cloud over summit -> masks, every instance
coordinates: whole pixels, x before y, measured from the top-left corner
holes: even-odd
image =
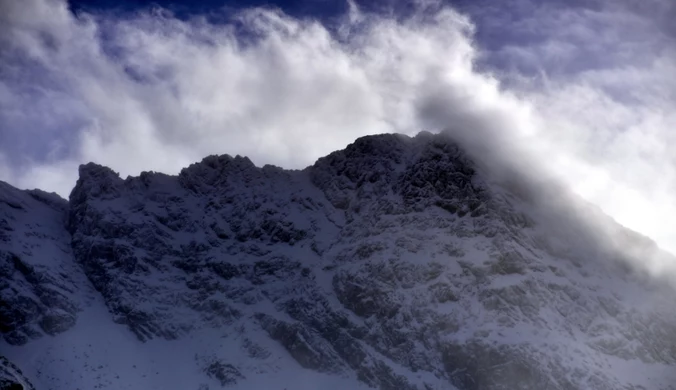
[[[650,22],[658,13],[635,13],[627,2],[599,2],[594,9],[523,1],[514,9],[500,13],[500,8],[463,8],[463,13],[437,2],[420,2],[412,15],[397,17],[363,11],[355,4],[329,28],[317,20],[292,18],[281,11],[256,8],[224,13],[220,24],[199,15],[183,20],[160,8],[123,14],[71,12],[65,2],[57,0],[0,1],[0,178],[20,187],[39,187],[66,196],[76,180],[78,164],[94,160],[126,175],[151,170],[173,173],[208,154],[247,154],[257,164],[270,163],[297,169],[365,134],[392,132],[414,134],[421,130],[450,130],[481,151],[506,157],[524,155],[626,225],[648,235],[667,247],[676,240],[676,232],[663,215],[676,215],[676,161],[669,149],[674,136],[676,96],[674,38],[664,24]],[[667,3],[653,0],[655,10],[668,11]],[[499,29],[509,29],[501,42]]]

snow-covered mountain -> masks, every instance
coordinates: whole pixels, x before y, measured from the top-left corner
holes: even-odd
[[[530,389],[676,389],[676,314],[673,290],[630,266],[625,255],[577,215],[596,212],[590,207],[548,210],[524,188],[494,179],[446,136],[422,133],[417,136],[383,135],[366,137],[298,172],[270,166],[259,168],[245,157],[210,156],[172,176],[149,172],[123,180],[111,169],[91,163],[80,167],[78,181],[68,201],[37,190],[23,191],[0,182],[0,377],[0,388],[73,389],[355,389],[359,388],[497,390]],[[634,246],[658,251],[648,240],[614,225],[613,234]]]

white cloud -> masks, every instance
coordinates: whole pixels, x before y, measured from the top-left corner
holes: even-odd
[[[471,64],[474,51],[467,36],[469,21],[448,9],[420,21],[417,17],[400,24],[386,19],[355,17],[343,25],[344,42],[337,41],[319,22],[294,20],[280,13],[255,9],[243,12],[236,18],[246,25],[253,42],[242,42],[229,26],[212,25],[203,20],[181,21],[163,12],[145,13],[128,20],[99,19],[89,16],[74,18],[60,2],[32,0],[29,7],[11,12],[7,47],[20,51],[35,72],[40,72],[45,93],[10,98],[2,116],[14,109],[23,115],[32,99],[55,110],[31,110],[33,127],[43,126],[58,138],[60,131],[69,135],[76,149],[66,160],[70,162],[98,161],[125,174],[136,174],[141,170],[174,171],[210,153],[245,154],[259,164],[274,163],[288,167],[301,167],[362,135],[383,132],[417,132],[414,103],[424,86],[435,77],[445,77],[470,97],[476,84],[482,89],[483,77],[472,73]],[[15,183],[21,186],[45,186],[40,170],[53,171],[55,161],[29,163],[31,174],[23,174]],[[5,80],[4,88],[10,92],[33,85],[34,81]],[[65,195],[73,184],[75,172],[70,173],[70,178],[52,188]],[[65,117],[79,128],[75,131],[61,129]],[[21,132],[20,121],[4,131]]]
[[[526,94],[539,118],[539,124],[535,126],[549,147],[550,158],[558,155],[564,162],[551,167],[578,193],[601,208],[623,224],[651,237],[667,249],[676,252],[676,230],[670,220],[676,213],[676,158],[672,150],[676,140],[676,114],[673,109],[676,105],[676,51],[673,38],[663,34],[645,18],[625,12],[620,8],[610,12],[586,12],[575,24],[588,24],[596,27],[578,35],[580,43],[567,58],[541,51],[538,47],[523,49],[542,62],[557,61],[564,64],[568,61],[582,62],[577,70],[557,75],[550,75],[549,79]],[[564,44],[565,39],[553,37],[548,41],[550,45]]]
[[[552,172],[575,190],[626,225],[648,235],[675,252],[676,233],[666,215],[676,215],[676,162],[668,146],[674,139],[676,94],[673,39],[644,16],[610,5],[600,10],[569,10],[563,13],[528,3],[533,15],[506,28],[542,39],[508,43],[493,52],[481,52],[472,38],[475,27],[467,17],[432,2],[429,9],[399,21],[359,11],[353,4],[334,34],[318,22],[291,18],[280,13],[258,9],[245,10],[234,18],[245,30],[236,32],[232,24],[213,25],[204,19],[181,21],[160,10],[117,19],[109,15],[72,15],[62,0],[32,0],[20,3],[2,2],[0,37],[0,90],[0,132],[5,163],[0,162],[0,178],[22,187],[39,187],[66,195],[75,182],[77,164],[94,160],[126,175],[151,170],[173,173],[208,154],[243,154],[258,164],[271,163],[291,168],[299,168],[363,135],[384,132],[415,133],[431,124],[454,129],[465,142],[504,157],[528,153],[544,171]],[[493,75],[476,70],[477,59],[505,65]],[[533,68],[537,76],[505,73],[513,64]],[[499,12],[491,25],[501,26]]]

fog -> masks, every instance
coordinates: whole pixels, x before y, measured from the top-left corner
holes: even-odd
[[[93,161],[111,167],[125,176],[148,170],[173,173],[209,154],[246,154],[258,165],[270,163],[287,168],[302,168],[327,153],[342,148],[359,136],[388,132],[414,134],[421,130],[445,131],[500,176],[519,172],[536,192],[570,194],[556,197],[556,205],[570,206],[566,200],[581,197],[627,227],[642,233],[672,252],[676,251],[676,232],[670,219],[676,214],[676,155],[671,151],[676,123],[676,59],[673,30],[665,17],[674,11],[670,2],[653,0],[639,10],[629,2],[596,2],[594,8],[577,8],[521,1],[520,16],[491,9],[455,9],[437,2],[419,2],[411,15],[398,17],[366,12],[356,4],[330,28],[316,20],[293,18],[278,10],[253,8],[225,15],[219,24],[204,16],[182,21],[164,9],[154,8],[132,14],[72,14],[65,1],[54,0],[0,1],[0,179],[22,188],[40,188],[67,196],[76,180],[78,164]],[[668,256],[639,254],[640,263],[656,275],[674,267]],[[505,42],[478,40],[479,36],[502,31],[507,26]],[[616,246],[623,242],[605,233],[603,241]],[[586,224],[599,224],[601,219],[584,214]],[[594,230],[607,232],[606,223]]]

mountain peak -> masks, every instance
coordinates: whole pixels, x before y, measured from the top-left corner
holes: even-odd
[[[448,135],[423,132],[414,137],[386,134],[363,137],[298,172],[268,166],[257,168],[246,156],[210,156],[182,170],[178,176],[147,172],[123,180],[111,169],[92,163],[81,166],[79,179],[64,212],[0,184],[0,248],[0,333],[6,342],[21,346],[2,350],[36,383],[43,381],[56,388],[90,388],[104,386],[135,389],[186,388],[342,388],[498,390],[513,389],[671,389],[676,381],[674,339],[676,324],[672,294],[657,294],[651,280],[634,278],[612,252],[593,249],[598,240],[562,211],[547,214],[549,222],[534,213],[533,201],[489,177],[488,167],[479,167]]]
[[[181,185],[194,191],[198,192],[207,192],[214,188],[218,187],[225,184],[234,176],[245,176],[257,170],[258,169],[249,158],[238,155],[234,157],[226,154],[222,155],[211,155],[206,157],[199,162],[192,164],[186,168],[182,169],[178,175]]]
[[[118,173],[105,166],[104,166],[92,162],[80,165],[78,169],[79,177],[69,197],[69,202],[81,203],[85,197],[108,197],[117,195],[117,187],[123,183]]]
[[[83,180],[111,180],[120,179],[119,173],[114,171],[108,167],[92,162],[85,164],[81,164],[78,168],[79,178]]]

